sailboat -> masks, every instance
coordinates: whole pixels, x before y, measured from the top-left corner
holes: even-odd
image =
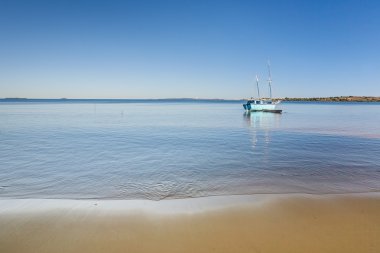
[[[243,106],[246,111],[253,112],[265,112],[280,113],[283,111],[280,109],[278,109],[278,105],[279,105],[281,101],[279,100],[273,101],[272,98],[272,80],[271,75],[270,64],[268,60],[268,73],[269,77],[268,80],[270,99],[260,98],[259,79],[257,75],[256,76],[256,85],[257,89],[258,97],[257,99],[253,98],[247,100],[247,103],[243,104]]]

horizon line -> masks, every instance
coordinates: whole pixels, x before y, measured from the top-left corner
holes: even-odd
[[[4,98],[0,98],[0,100],[216,100],[235,101],[251,99],[254,97],[244,98],[208,98],[188,97],[178,97],[156,98],[68,98],[64,97],[58,98],[49,98],[43,97],[45,98],[22,97],[2,97]],[[272,98],[272,99],[276,100],[281,99],[303,99],[326,98],[347,98],[351,97],[362,98],[380,98],[380,96],[363,96],[349,95],[346,95],[342,96],[326,96],[304,97],[287,97],[289,96]],[[271,98],[264,97],[261,99],[269,99]]]

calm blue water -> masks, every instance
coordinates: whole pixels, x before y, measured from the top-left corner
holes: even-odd
[[[183,198],[216,195],[267,193],[335,193],[380,191],[380,104],[350,103],[283,103],[284,114],[258,113],[244,114],[241,103],[171,102],[107,103],[107,101],[61,102],[0,102],[0,198],[76,198],[143,199]]]

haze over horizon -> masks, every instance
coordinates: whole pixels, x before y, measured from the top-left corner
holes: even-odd
[[[254,75],[259,74],[263,96],[267,96],[267,58],[272,63],[273,97],[380,96],[380,34],[377,30],[380,26],[380,3],[376,1],[288,1],[78,1],[53,2],[47,1],[0,1],[0,97],[53,98],[203,98],[238,99],[256,95]]]

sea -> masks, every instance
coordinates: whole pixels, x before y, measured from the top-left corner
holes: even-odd
[[[49,100],[0,100],[0,199],[144,199],[155,200],[228,195],[272,194],[299,193],[314,194],[380,192],[380,103],[314,102],[282,102],[283,114],[257,112],[247,113],[243,110],[242,101],[201,100],[89,100],[53,99]]]

